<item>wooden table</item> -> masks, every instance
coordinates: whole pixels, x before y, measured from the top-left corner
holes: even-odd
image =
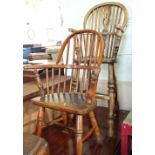
[[[121,155],[128,155],[128,152],[132,150],[132,111],[129,112],[129,113],[123,122],[122,121],[121,128]]]

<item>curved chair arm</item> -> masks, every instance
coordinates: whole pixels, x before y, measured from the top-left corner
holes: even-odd
[[[37,65],[24,66],[24,70],[31,69],[36,69],[34,70],[39,69],[43,69],[58,68],[63,68],[66,69],[64,68],[69,69],[79,69],[94,70],[100,70],[100,67],[96,66],[91,66],[81,65],[67,64],[69,65],[61,64],[35,64]]]
[[[23,75],[23,77],[30,77],[36,79],[36,80],[38,84],[38,88],[40,91],[41,96],[43,97],[45,94],[42,82],[41,81],[40,76],[38,72],[40,69],[35,69],[30,67],[32,66],[31,64],[28,68],[28,66],[24,66]]]

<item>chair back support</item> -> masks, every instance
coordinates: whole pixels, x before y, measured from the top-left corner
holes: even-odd
[[[56,92],[63,92],[61,93],[70,92],[85,94],[86,93],[88,97],[95,98],[95,96],[96,86],[100,69],[100,66],[102,62],[102,56],[104,49],[102,36],[97,32],[93,30],[79,30],[67,37],[67,38],[64,42],[58,54],[58,58],[57,59],[56,64],[36,65],[33,66],[33,68],[40,69],[45,69],[46,71],[46,79],[44,80],[39,78],[38,74],[37,76],[38,86],[41,91],[41,95],[42,97],[47,93],[48,95],[53,93]],[[61,60],[64,55],[66,56],[65,64],[60,64]],[[58,68],[58,75],[54,75],[54,70]],[[63,69],[63,73],[62,75],[62,71]]]
[[[67,37],[62,46],[62,47],[59,52],[58,55],[56,63],[58,64],[63,56],[65,56],[66,61],[64,61],[64,64],[78,64],[76,65],[83,63],[83,65],[95,66],[99,66],[100,65],[102,61],[101,48],[103,48],[103,45],[101,44],[102,38],[99,33],[95,33],[97,32],[93,30],[80,30],[78,31],[77,31]]]
[[[116,58],[118,51],[122,35],[127,24],[128,18],[127,10],[125,6],[120,3],[116,2],[106,2],[97,5],[91,8],[87,13],[84,18],[84,22],[83,25],[84,29],[91,29],[96,30],[96,31],[101,33],[103,37],[105,44],[105,51],[103,57],[104,58]]]

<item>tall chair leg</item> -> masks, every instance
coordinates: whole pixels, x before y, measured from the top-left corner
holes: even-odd
[[[42,106],[39,110],[37,118],[36,130],[35,133],[37,136],[41,136],[42,134],[42,129],[45,125],[45,108],[43,107]]]
[[[96,120],[95,115],[93,111],[91,111],[90,113],[89,111],[89,115],[91,123],[91,124],[93,127],[94,128],[97,140],[98,143],[102,143],[101,135],[99,127]]]
[[[108,125],[107,136],[111,138],[114,136],[114,119],[108,119],[107,123]]]
[[[109,118],[113,118],[114,114],[115,105],[116,97],[116,91],[115,93],[116,89],[116,84],[114,83],[116,83],[114,75],[114,64],[112,63],[110,64],[108,64],[108,89],[110,98],[109,103]]]
[[[76,155],[82,155],[83,149],[82,134],[83,136],[83,116],[81,115],[77,115],[76,118]]]
[[[67,117],[67,113],[66,112],[62,112],[63,121],[64,125],[67,125],[67,119],[68,121]]]

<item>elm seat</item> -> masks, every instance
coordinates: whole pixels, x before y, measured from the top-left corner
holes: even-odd
[[[93,30],[80,30],[75,32],[68,36],[62,45],[57,57],[56,64],[41,64],[29,66],[25,66],[24,70],[26,73],[26,69],[35,69],[32,72],[35,77],[40,94],[40,96],[32,99],[33,103],[40,107],[38,114],[36,128],[36,134],[42,136],[42,130],[46,125],[50,125],[57,124],[73,130],[75,134],[75,145],[76,143],[75,152],[76,155],[83,155],[83,145],[84,141],[90,137],[94,132],[98,143],[102,142],[101,137],[100,131],[95,115],[94,111],[96,106],[96,101],[95,97],[98,78],[100,70],[100,66],[102,62],[102,58],[104,46],[102,35],[97,32]],[[50,109],[51,114],[55,110],[60,112],[61,116],[53,119],[52,121],[45,122],[45,116]],[[86,133],[84,130],[84,115],[87,114],[90,121],[90,128]],[[45,80],[41,79],[37,71],[39,69],[45,70]],[[57,80],[59,81],[57,85],[53,85],[55,77],[54,72],[55,67],[58,69],[58,73]],[[77,118],[71,121],[69,120],[70,116],[74,116]],[[62,56],[67,58],[62,60],[64,60],[64,64],[61,64]],[[76,124],[70,128],[71,122]],[[62,68],[65,74],[61,75],[61,72]],[[62,78],[64,78],[63,83],[60,82]],[[68,77],[71,79],[67,84]],[[83,60],[83,64],[79,63]]]
[[[71,113],[80,114],[86,114],[90,111],[92,111],[95,107],[96,109],[96,100],[87,100],[85,95],[73,93],[52,93],[54,94],[46,95],[44,96],[46,97],[36,97],[32,99],[33,103],[36,105],[42,106],[48,108],[50,108],[56,110],[63,111]]]

